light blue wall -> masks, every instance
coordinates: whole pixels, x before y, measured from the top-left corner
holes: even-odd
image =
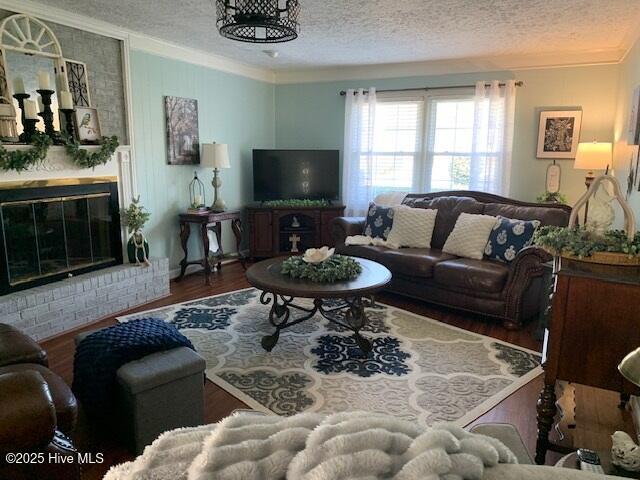
[[[430,86],[448,86],[472,84],[478,80],[506,79],[513,78],[524,81],[524,87],[519,88],[517,93],[511,192],[512,197],[525,200],[532,200],[543,191],[546,168],[550,162],[535,158],[539,112],[540,107],[583,107],[582,139],[597,138],[602,141],[612,141],[618,76],[618,65],[541,69],[473,74],[464,74],[388,79],[277,85],[276,90],[276,147],[281,148],[337,148],[342,150],[344,131],[344,98],[337,95],[340,90],[374,86],[379,89],[391,89]],[[562,169],[562,190],[571,202],[575,201],[584,189],[584,172],[573,170],[571,160],[564,160],[560,162]]]
[[[141,200],[151,213],[151,219],[145,230],[150,242],[152,256],[169,256],[171,269],[177,267],[182,256],[178,234],[178,213],[187,209],[189,202],[188,186],[196,169],[205,186],[208,202],[212,201],[211,170],[192,166],[167,165],[166,156],[165,119],[163,97],[168,95],[198,99],[200,141],[204,143],[215,142],[229,144],[231,168],[222,172],[223,196],[230,209],[242,208],[252,196],[251,175],[251,152],[253,148],[272,148],[274,144],[274,85],[214,70],[137,51],[131,53],[131,67],[134,126],[133,124],[137,181]],[[229,225],[225,224],[223,241],[224,251],[235,251],[235,246]],[[200,252],[199,242],[192,238],[191,251],[194,255]]]
[[[620,181],[625,192],[631,163],[636,169],[636,160],[639,147],[627,144],[627,132],[629,121],[633,90],[640,85],[640,41],[639,39],[628,53],[620,67],[620,84],[617,105],[617,113],[615,127],[614,163],[616,175]],[[635,213],[636,219],[640,220],[640,195],[637,180],[635,186],[628,199]],[[622,226],[622,214],[616,216],[618,226]]]

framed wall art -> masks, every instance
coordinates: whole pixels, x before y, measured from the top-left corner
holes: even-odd
[[[69,59],[65,59],[66,76],[69,90],[72,96],[74,106],[81,107],[91,107],[91,101],[87,67],[85,63]]]
[[[185,165],[200,164],[199,132],[198,129],[198,105],[197,100],[170,96],[165,96],[165,103],[166,126],[167,140],[167,162],[171,165]]]
[[[544,159],[573,159],[575,158],[580,137],[582,114],[582,110],[571,110],[567,111],[551,110],[540,111],[540,116],[536,158]]]
[[[97,109],[88,107],[76,107],[75,112],[75,120],[77,137],[80,143],[98,143],[102,137],[98,113]]]

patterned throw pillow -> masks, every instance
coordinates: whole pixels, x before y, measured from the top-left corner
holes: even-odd
[[[382,207],[372,202],[369,206],[368,214],[365,222],[364,231],[364,235],[374,238],[380,238],[387,240],[392,227],[394,214],[394,209],[390,207]]]
[[[485,255],[486,257],[508,263],[514,259],[518,252],[532,243],[534,233],[540,224],[539,220],[526,221],[499,216],[497,221],[490,235],[485,248]]]

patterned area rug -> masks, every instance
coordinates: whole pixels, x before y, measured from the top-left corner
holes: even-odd
[[[270,354],[262,349],[260,339],[274,331],[268,320],[269,307],[260,303],[258,290],[246,289],[117,318],[120,322],[149,317],[160,318],[177,326],[191,341],[207,362],[207,378],[257,410],[286,415],[307,411],[332,413],[347,410],[362,410],[382,412],[430,425],[438,421],[453,421],[465,425],[484,413],[541,372],[539,353],[460,329],[404,310],[380,304],[368,309],[369,323],[361,332],[374,343],[370,358],[362,358],[350,331],[329,322],[319,316],[282,331],[278,343]]]

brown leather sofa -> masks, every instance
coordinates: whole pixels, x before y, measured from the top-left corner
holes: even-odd
[[[0,478],[10,478],[14,480],[29,479],[60,479],[70,480],[80,478],[80,470],[77,458],[71,462],[51,462],[49,454],[68,456],[77,454],[76,450],[66,434],[70,434],[75,428],[77,416],[77,402],[72,392],[62,379],[47,368],[48,361],[46,352],[28,336],[11,326],[0,323],[0,454],[3,460],[0,464]],[[29,452],[31,461],[10,464],[4,461],[6,453]]]
[[[389,290],[399,294],[500,319],[506,328],[519,329],[525,321],[538,313],[542,284],[543,264],[552,259],[548,253],[536,247],[528,247],[519,252],[515,259],[509,264],[487,259],[479,260],[458,257],[445,253],[441,250],[459,215],[463,213],[492,215],[524,220],[540,220],[542,225],[567,226],[571,208],[565,205],[528,203],[481,192],[467,191],[451,191],[435,193],[407,195],[402,204],[417,208],[429,208],[438,210],[430,249],[406,248],[395,250],[377,246],[347,246],[343,243],[348,235],[362,235],[365,218],[358,217],[341,217],[333,220],[332,231],[337,253],[370,259],[379,262],[391,270],[393,277]]]

